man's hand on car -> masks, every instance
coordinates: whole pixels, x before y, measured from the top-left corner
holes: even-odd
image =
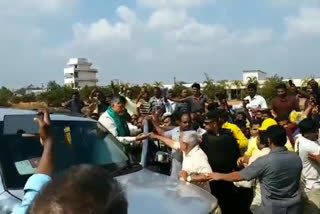
[[[180,178],[185,181],[187,181],[188,173],[186,171],[182,170],[180,173]]]

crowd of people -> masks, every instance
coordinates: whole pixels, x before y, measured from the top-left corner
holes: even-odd
[[[140,142],[146,139],[160,142],[170,149],[170,175],[172,179],[192,183],[209,192],[217,198],[219,206],[218,212],[223,214],[234,213],[268,213],[277,214],[320,213],[320,146],[319,142],[320,114],[319,110],[320,102],[320,90],[316,81],[311,80],[306,91],[299,90],[291,81],[288,86],[283,82],[275,88],[277,95],[269,107],[264,98],[257,94],[258,88],[256,84],[248,84],[247,89],[248,96],[238,105],[229,105],[225,94],[217,94],[217,100],[211,100],[201,92],[200,84],[194,83],[191,87],[192,96],[188,96],[190,90],[184,89],[179,96],[174,96],[172,92],[155,87],[151,98],[149,90],[143,87],[137,99],[133,99],[131,89],[122,89],[111,97],[105,97],[99,90],[95,90],[91,93],[88,106],[90,110],[89,117],[98,120],[100,124],[110,131],[121,143],[128,145],[141,145]],[[76,114],[82,114],[82,109],[86,104],[79,99],[79,94],[75,93],[73,99],[63,104]],[[147,133],[143,130],[147,122],[152,131]],[[302,108],[299,99],[304,97],[306,101]],[[37,202],[35,208],[40,207],[41,203]]]

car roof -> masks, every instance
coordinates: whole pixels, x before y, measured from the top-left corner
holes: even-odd
[[[20,115],[31,114],[35,114],[36,112],[37,111],[27,110],[18,109],[6,108],[0,108],[0,121],[3,121],[5,115]],[[52,121],[88,121],[95,122],[95,120],[88,118],[72,116],[60,114],[51,114],[50,116]]]

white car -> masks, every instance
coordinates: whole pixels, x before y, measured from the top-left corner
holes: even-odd
[[[183,182],[173,180],[168,176],[156,173],[142,167],[143,164],[131,163],[128,157],[123,150],[123,145],[111,134],[105,130],[103,132],[99,129],[96,121],[84,118],[53,114],[51,117],[55,135],[56,143],[57,161],[56,166],[58,171],[66,169],[73,165],[85,163],[102,166],[111,172],[122,185],[125,188],[129,204],[129,214],[206,214],[211,213],[217,208],[217,201],[211,194],[200,188],[194,185]],[[31,111],[8,109],[0,108],[0,174],[1,178],[0,183],[0,214],[10,213],[15,206],[21,203],[23,196],[23,187],[27,180],[35,171],[39,159],[42,153],[42,147],[38,139],[27,138],[22,134],[25,130],[19,130],[20,126],[25,127],[25,123],[30,123],[30,121],[19,120],[19,117],[26,118],[22,116],[28,114],[34,115],[36,113]],[[5,115],[15,115],[16,130],[18,130],[19,134],[4,134],[4,119]],[[143,162],[146,157],[142,157]],[[146,148],[143,148],[145,154]],[[148,144],[144,143],[144,147]]]

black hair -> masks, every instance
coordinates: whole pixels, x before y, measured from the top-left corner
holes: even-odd
[[[246,128],[247,126],[246,125],[246,121],[244,121],[240,120],[242,121],[235,121],[235,125],[236,125],[241,129],[242,128]]]
[[[228,112],[224,110],[218,110],[219,118],[223,120],[223,121],[227,121],[229,117]]]
[[[259,134],[260,140],[260,144],[265,145],[263,146],[268,146],[268,136],[267,131],[260,131]]]
[[[276,87],[277,91],[279,89],[283,89],[287,90],[287,87],[285,83],[279,83]]]
[[[265,109],[260,112],[263,114],[268,114],[272,119],[273,117],[272,113],[270,109]]]
[[[236,116],[237,115],[239,115],[239,114],[243,116],[245,120],[246,118],[247,120],[247,114],[246,116],[245,112],[244,112],[240,111],[242,112],[237,112]]]
[[[251,124],[251,128],[253,125],[261,125],[262,124],[262,120],[260,119],[256,119],[258,120],[253,120]]]
[[[207,107],[207,110],[210,111],[216,110],[219,106],[220,105],[216,102],[211,102],[213,103],[209,103]]]
[[[278,116],[277,115],[276,121],[279,122],[287,120],[289,120],[289,116],[286,114],[282,114]]]
[[[205,116],[205,120],[211,120],[215,122],[219,122],[220,116],[220,114],[221,110],[212,110],[214,111],[209,111]]]
[[[200,84],[198,83],[193,83],[191,87],[191,88],[195,88],[199,90],[201,89]]]
[[[300,130],[300,133],[303,135],[310,133],[314,133],[318,132],[319,126],[319,124],[312,119],[311,118],[307,118],[307,119],[302,120],[299,124],[298,126]]]
[[[157,86],[153,88],[153,90],[157,90],[161,91],[161,88]]]
[[[255,89],[253,90],[257,91],[257,85],[253,83],[249,83],[251,84],[248,84],[247,88],[250,89]]]
[[[61,213],[84,214],[90,213],[103,214],[117,213],[118,214],[127,214],[128,207],[128,203],[121,185],[114,179],[110,175],[106,169],[100,167],[87,165],[79,165],[71,168],[65,172],[54,177],[50,183],[45,187],[43,189],[35,200],[30,210],[29,214],[57,214]]]
[[[79,91],[74,91],[72,95],[76,95],[79,96],[80,95]]]
[[[121,96],[116,95],[118,96],[113,96],[111,100],[111,104],[124,104],[125,106],[126,102],[126,100],[125,97]]]
[[[180,112],[178,115],[178,121],[182,121],[181,120],[183,116],[189,116],[187,117],[191,118],[190,112]]]
[[[276,146],[282,147],[283,146],[286,144],[287,140],[286,130],[281,126],[279,125],[272,125],[274,126],[270,126],[267,130],[267,133],[268,137],[272,143]]]

